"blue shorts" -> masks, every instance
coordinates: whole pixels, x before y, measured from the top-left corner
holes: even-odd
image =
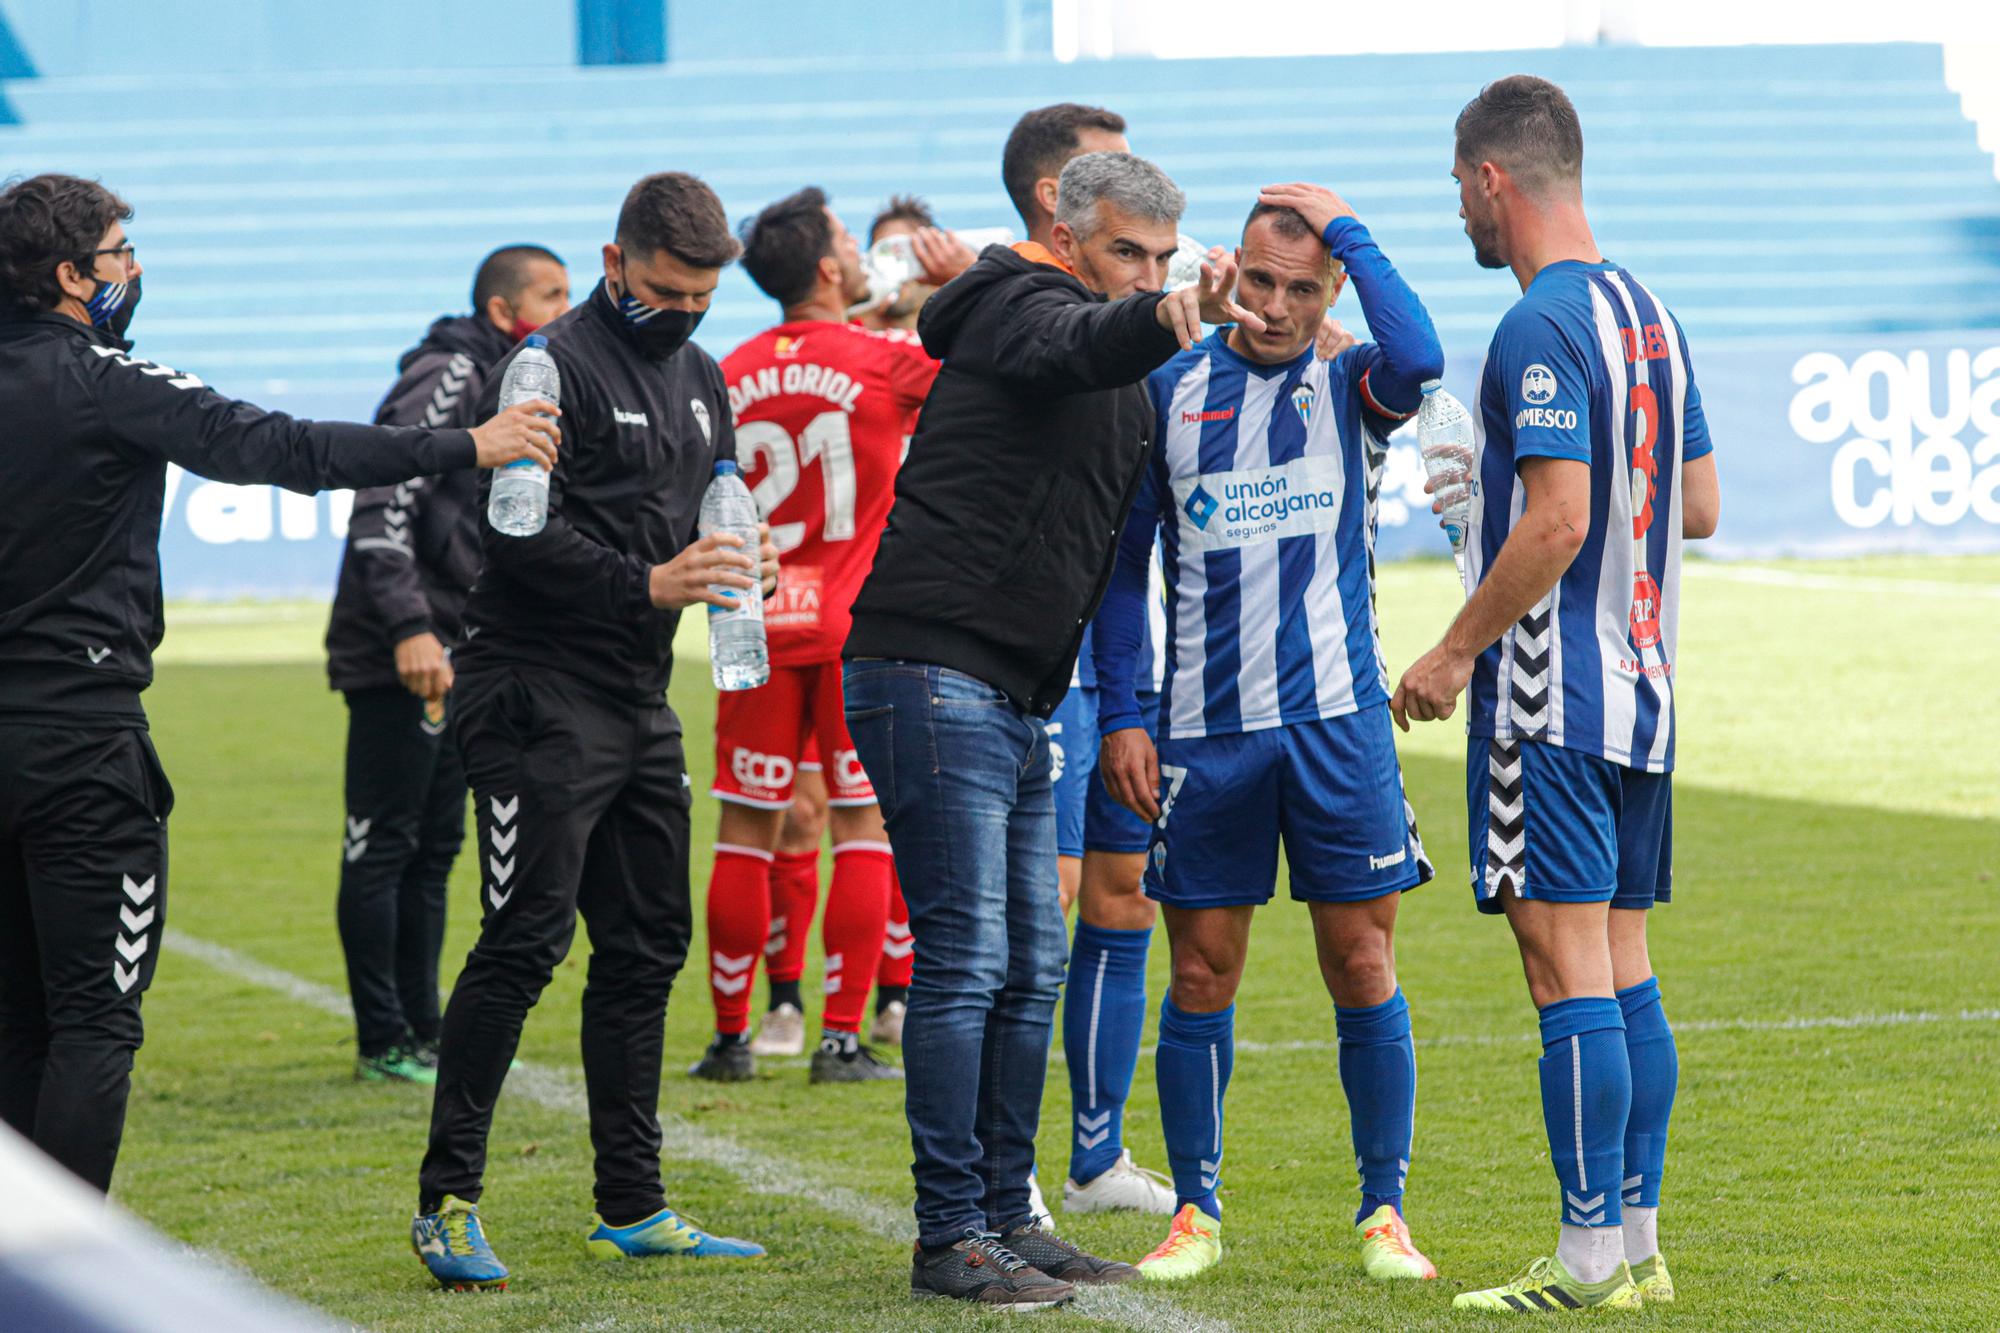
[[[1235,734],[1159,741],[1162,813],[1154,828],[1144,885],[1147,896],[1182,909],[1254,905],[1269,902],[1275,890],[1280,842],[1289,865],[1291,896],[1299,901],[1364,901],[1417,886],[1432,877],[1404,791],[1386,703],[1344,716]]]
[[[1088,793],[1095,784],[1098,757],[1097,692],[1093,687],[1072,687],[1044,725],[1050,746],[1057,825],[1058,856],[1081,857],[1084,850],[1085,817]]]
[[[1086,850],[1137,853],[1147,851],[1151,832],[1146,822],[1113,801],[1097,777],[1100,736],[1098,728],[1098,691],[1092,687],[1073,687],[1045,725],[1052,752],[1059,856],[1081,857]],[[1154,692],[1137,695],[1148,735],[1155,733],[1159,698]]]
[[[1088,851],[1128,854],[1143,854],[1150,848],[1152,830],[1149,822],[1117,803],[1098,776],[1093,755],[1092,778],[1088,785],[1083,834],[1083,846]],[[1159,694],[1150,692],[1137,694],[1143,728],[1149,736],[1156,736],[1159,708]]]
[[[1670,900],[1672,847],[1671,774],[1630,769],[1589,753],[1537,743],[1473,738],[1468,746],[1467,789],[1471,880],[1479,910],[1499,914],[1503,885],[1524,899],[1558,902],[1609,902],[1613,908],[1643,910]]]

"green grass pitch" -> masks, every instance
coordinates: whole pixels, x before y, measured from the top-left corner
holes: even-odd
[[[1682,1300],[1637,1316],[1649,1325],[1711,1329],[1992,1328],[2000,1242],[1991,1198],[2000,1174],[2000,768],[1995,759],[2000,558],[1691,567],[1684,602],[1676,903],[1656,915],[1654,952],[1683,1059],[1661,1228]],[[354,1325],[387,1330],[717,1329],[880,1330],[983,1326],[983,1315],[908,1301],[907,1242],[885,1238],[911,1198],[898,1087],[808,1088],[801,1061],[724,1089],[683,1078],[709,1026],[702,969],[690,965],[673,997],[662,1103],[684,1148],[665,1163],[669,1200],[719,1230],[762,1240],[769,1260],[598,1265],[579,1244],[590,1212],[589,1144],[581,1115],[509,1093],[496,1115],[485,1205],[489,1232],[516,1279],[504,1296],[441,1294],[410,1255],[406,1236],[429,1105],[424,1090],[353,1082],[351,1029],[321,1009],[217,967],[190,951],[202,940],[337,991],[344,983],[334,924],[343,710],[315,658],[322,608],[176,608],[150,707],[158,745],[177,787],[168,942],[147,1012],[116,1196],[166,1234]],[[1358,1277],[1350,1224],[1356,1187],[1331,1043],[1334,1028],[1300,908],[1281,896],[1260,916],[1238,1016],[1239,1051],[1228,1110],[1227,1258],[1216,1274],[1134,1304],[1042,1316],[1043,1327],[1456,1328],[1479,1322],[1448,1309],[1453,1291],[1503,1280],[1553,1242],[1556,1200],[1540,1124],[1531,1013],[1504,925],[1474,913],[1465,884],[1461,733],[1452,722],[1403,740],[1408,786],[1441,880],[1405,898],[1397,952],[1419,1042],[1420,1090],[1408,1216],[1443,1280],[1386,1291]],[[1387,567],[1379,598],[1392,673],[1431,642],[1457,597],[1447,566]],[[528,1022],[522,1058],[575,1078],[581,957],[571,957]],[[687,659],[674,684],[699,792],[709,780],[713,700],[699,658]],[[1157,1219],[1084,1217],[1062,1227],[1089,1248],[1136,1259],[1164,1234]],[[1127,1127],[1141,1164],[1164,1167],[1152,1078],[1150,1022]],[[1043,1104],[1042,1174],[1059,1186],[1067,1156],[1067,1087],[1057,1064]],[[470,943],[477,918],[473,867],[462,858],[453,892],[447,977]],[[697,802],[695,876],[703,881],[715,816]],[[1166,978],[1164,939],[1153,949],[1152,1004]]]

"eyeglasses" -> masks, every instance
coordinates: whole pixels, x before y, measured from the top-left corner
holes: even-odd
[[[89,252],[92,257],[108,255],[119,256],[122,260],[123,265],[128,272],[136,263],[136,248],[132,243],[128,242],[120,246],[101,248]]]

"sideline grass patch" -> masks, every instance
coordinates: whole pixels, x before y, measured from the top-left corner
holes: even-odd
[[[1655,951],[1684,1066],[1661,1226],[1682,1302],[1641,1316],[1651,1324],[1708,1329],[1985,1328],[2000,1236],[1986,1197],[2000,1173],[2000,1027],[1992,943],[2000,929],[2000,806],[1989,753],[2000,710],[1972,625],[1992,625],[1992,601],[1695,579],[1685,616],[1676,904],[1658,915]],[[341,1022],[168,949],[151,995],[117,1193],[152,1223],[345,1320],[376,1329],[916,1329],[984,1325],[983,1316],[908,1302],[905,1249],[804,1200],[749,1193],[712,1162],[668,1161],[668,1197],[708,1225],[770,1246],[768,1261],[599,1264],[583,1255],[591,1166],[582,1120],[503,1096],[485,1199],[490,1232],[517,1279],[505,1296],[450,1296],[432,1289],[406,1243],[429,1101],[419,1090],[351,1081],[352,1035]],[[1318,982],[1302,910],[1282,896],[1260,916],[1239,1014],[1240,1053],[1229,1102],[1228,1252],[1218,1273],[1165,1295],[1177,1307],[1250,1330],[1326,1327],[1463,1328],[1448,1295],[1504,1279],[1553,1242],[1556,1200],[1541,1133],[1530,1014],[1504,925],[1474,914],[1463,877],[1462,740],[1435,726],[1405,746],[1408,785],[1442,880],[1406,898],[1398,954],[1420,1045],[1420,1102],[1408,1208],[1417,1239],[1446,1275],[1440,1283],[1385,1292],[1359,1279],[1353,1261],[1354,1177],[1334,1062],[1332,1008]],[[224,665],[166,660],[150,702],[159,747],[178,789],[169,924],[328,986],[344,985],[334,924],[343,710],[308,651],[306,660]],[[684,1079],[710,1017],[698,968],[685,973],[670,1010],[663,1106],[708,1131],[800,1164],[810,1181],[906,1208],[908,1148],[897,1087],[808,1088],[801,1063],[725,1089]],[[1385,569],[1381,605],[1392,672],[1431,641],[1453,601],[1448,565]],[[529,1020],[523,1058],[574,1069],[582,943]],[[696,659],[675,684],[699,791],[709,779],[712,696]],[[1086,1217],[1064,1226],[1079,1242],[1131,1259],[1165,1234],[1154,1219]],[[1043,1105],[1042,1174],[1058,1185],[1067,1159],[1067,1088],[1057,1064]],[[1165,1165],[1146,1057],[1126,1124],[1138,1160]],[[462,862],[453,892],[446,974],[469,946],[477,919],[473,868]],[[1919,1012],[1940,1021],[1770,1030],[1729,1025]],[[303,617],[254,630],[256,652],[298,658]],[[1929,576],[1930,562],[1870,562],[1869,580]],[[697,803],[696,878],[703,879],[714,813]],[[1975,587],[2000,584],[2000,560],[1949,572]],[[170,612],[168,645],[187,639],[244,626],[180,625]],[[1155,1000],[1166,977],[1162,942],[1151,960]],[[1068,1314],[1044,1318],[1053,1329],[1093,1324]]]

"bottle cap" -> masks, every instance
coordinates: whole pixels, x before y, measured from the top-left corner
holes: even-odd
[[[526,347],[543,348],[547,347],[547,338],[539,333],[530,333],[523,338],[522,345]]]
[[[1425,395],[1431,394],[1442,388],[1442,379],[1431,379],[1423,382],[1420,386],[1421,393]]]
[[[739,471],[737,460],[730,458],[716,460],[713,469],[713,475],[719,476],[724,475],[736,475]]]

